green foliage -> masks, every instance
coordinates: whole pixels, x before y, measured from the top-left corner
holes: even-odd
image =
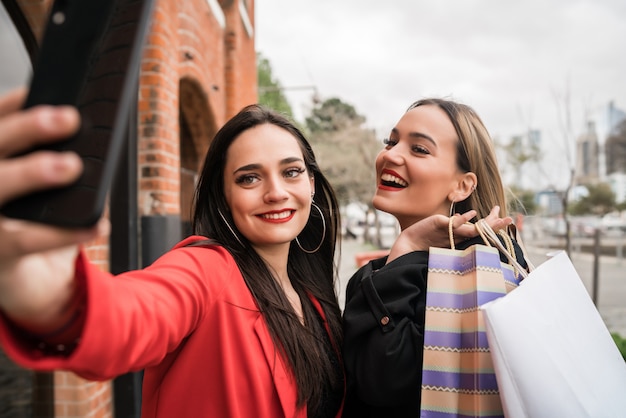
[[[338,98],[334,97],[326,100],[320,104],[316,105],[312,110],[310,116],[305,119],[308,130],[313,134],[325,132],[337,132],[355,127],[360,127],[366,120],[366,118],[358,114],[353,106],[342,101]]]
[[[616,333],[612,333],[611,335],[624,359],[626,362],[626,338],[622,337],[618,334]]]
[[[345,204],[354,201],[370,203],[375,190],[375,157],[382,148],[382,143],[377,139],[374,131],[364,127],[365,117],[359,115],[353,106],[336,98],[332,98],[316,105],[311,111],[311,115],[305,118],[310,140],[317,157],[320,168],[326,175],[336,191],[340,203]]]
[[[293,114],[292,109],[284,93],[284,89],[278,80],[274,78],[270,62],[259,53],[257,53],[257,69],[258,91],[258,103],[275,110],[293,119]]]
[[[585,185],[588,191],[588,195],[573,203],[569,206],[568,211],[571,215],[586,215],[590,214],[597,215],[604,215],[616,209],[615,195],[607,183],[600,183],[595,185]]]

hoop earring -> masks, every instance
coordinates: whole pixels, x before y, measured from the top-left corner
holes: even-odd
[[[453,199],[450,206],[449,217],[452,217],[454,214],[455,203],[456,203]]]
[[[243,247],[244,245],[235,232],[222,213],[220,209],[218,209],[218,213],[230,232],[232,233],[232,234],[240,245]]]
[[[320,215],[322,220],[323,232],[321,240],[319,244],[316,248],[312,250],[308,250],[304,248],[303,248],[298,239],[298,237],[294,238],[299,248],[304,252],[308,254],[312,254],[317,252],[321,247],[324,241],[326,233],[325,227],[326,227],[325,223],[325,219],[320,207],[313,202],[311,204],[312,208],[313,207],[318,211]]]

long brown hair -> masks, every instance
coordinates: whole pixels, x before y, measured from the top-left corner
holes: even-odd
[[[478,219],[486,217],[494,206],[500,206],[500,216],[504,218],[507,214],[507,208],[504,188],[498,167],[496,155],[492,139],[478,114],[470,106],[449,100],[437,98],[427,98],[415,102],[406,110],[408,111],[422,105],[434,105],[443,110],[448,116],[455,129],[458,138],[457,147],[457,166],[463,172],[473,172],[477,178],[476,190],[465,200],[456,203],[456,212],[462,213],[472,209],[476,210]]]
[[[336,382],[337,373],[343,373],[341,365],[333,364],[330,353],[320,350],[320,345],[316,340],[321,339],[326,331],[321,328],[309,296],[313,297],[319,301],[325,314],[332,342],[338,350],[342,343],[341,313],[335,291],[335,251],[338,238],[339,214],[337,199],[331,186],[318,167],[313,150],[303,135],[288,119],[277,113],[258,105],[251,105],[244,108],[218,131],[208,150],[195,192],[192,227],[195,234],[210,237],[213,242],[223,246],[232,254],[266,322],[275,345],[292,369],[298,389],[298,404],[316,408],[321,401],[320,376]],[[288,274],[301,299],[307,328],[302,327],[294,310],[263,260],[253,249],[248,240],[237,229],[230,214],[224,192],[224,173],[228,148],[241,133],[260,124],[272,124],[289,132],[299,143],[308,173],[314,178],[315,202],[323,214],[323,222],[318,211],[312,208],[309,221],[297,238],[304,249],[314,250],[324,236],[319,250],[312,254],[303,252],[295,241],[291,243],[288,259]],[[321,229],[325,224],[325,235]]]

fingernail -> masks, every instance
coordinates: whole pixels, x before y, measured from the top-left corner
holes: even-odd
[[[73,123],[76,116],[76,111],[70,106],[46,106],[41,110],[40,119],[43,127],[47,129],[57,129],[61,126],[66,126]]]
[[[76,171],[80,170],[82,163],[81,159],[73,152],[63,152],[55,156],[53,160],[52,167],[53,174],[56,176],[64,176],[69,174],[71,175],[75,175]]]

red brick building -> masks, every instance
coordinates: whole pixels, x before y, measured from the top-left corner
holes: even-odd
[[[88,249],[90,258],[106,271],[119,272],[147,265],[187,233],[194,182],[212,137],[222,124],[244,106],[257,101],[256,60],[254,42],[254,0],[156,0],[153,17],[144,48],[139,78],[136,107],[131,118],[128,137],[128,148],[111,193],[110,212],[112,231],[110,239],[93,242]],[[133,374],[108,382],[87,382],[71,373],[63,372],[33,374],[15,367],[4,356],[0,356],[0,396],[0,416],[23,416],[8,403],[16,403],[20,411],[32,410],[32,416],[53,417],[132,417],[137,416],[140,375]],[[52,0],[2,0],[31,58],[35,56]]]

